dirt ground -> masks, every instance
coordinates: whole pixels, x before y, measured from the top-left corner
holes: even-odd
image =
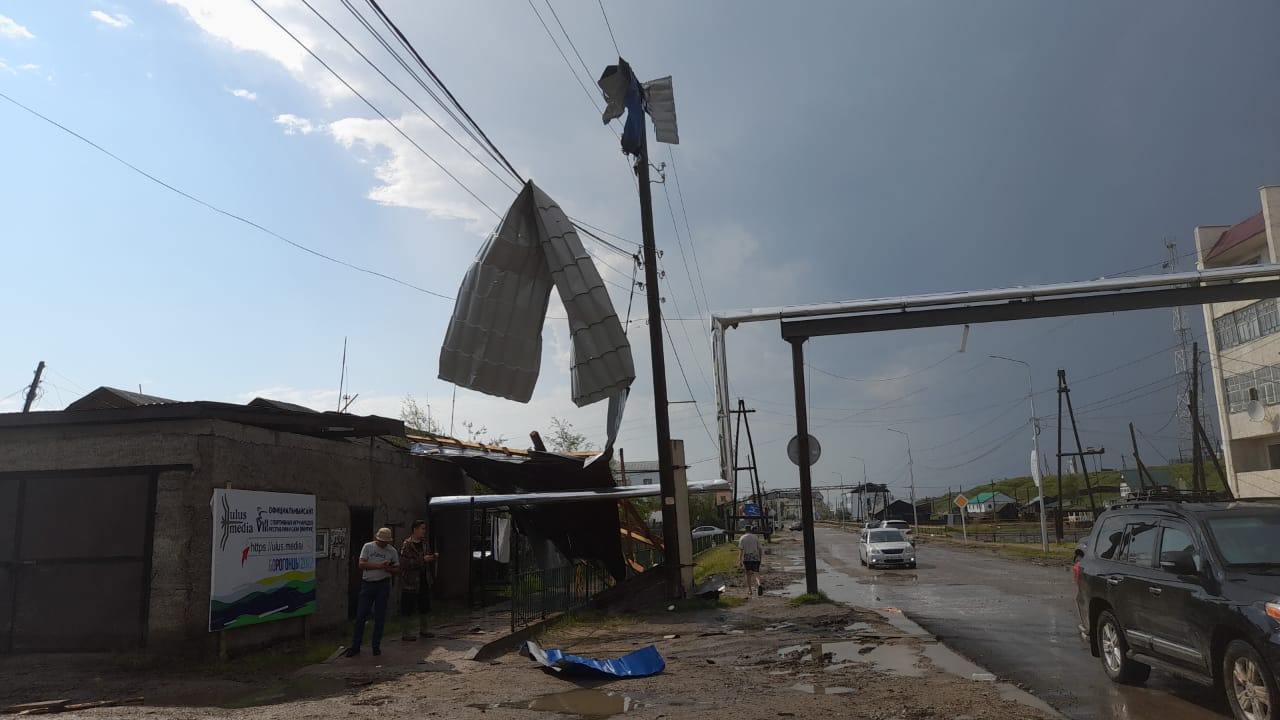
[[[0,666],[0,704],[57,698],[92,699],[145,695],[146,705],[78,711],[61,717],[262,718],[268,720],[299,720],[406,716],[489,720],[566,717],[707,718],[977,718],[1000,720],[1046,717],[1039,710],[1010,698],[1010,688],[971,678],[970,667],[955,667],[932,639],[916,635],[876,612],[833,604],[790,606],[784,589],[795,582],[795,538],[783,538],[765,560],[766,594],[738,606],[669,611],[665,608],[569,621],[538,638],[543,645],[590,657],[615,657],[652,643],[667,661],[664,673],[637,679],[571,679],[549,671],[513,651],[487,663],[468,659],[487,637],[473,635],[465,624],[444,630],[441,638],[411,643],[387,638],[382,657],[334,658],[281,677],[259,672],[256,677],[152,669],[136,670],[65,656],[6,658]],[[729,577],[729,595],[745,596],[740,576]]]

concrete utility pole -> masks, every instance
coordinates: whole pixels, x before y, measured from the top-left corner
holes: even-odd
[[[35,371],[33,381],[28,390],[25,400],[22,412],[25,413],[29,412],[32,405],[36,397],[38,388],[41,381],[42,374],[45,368],[45,361],[40,361]]]
[[[890,428],[889,431],[903,435],[906,439],[907,447],[908,465],[910,481],[910,495],[913,513],[913,525],[918,528],[918,512],[915,503],[915,491],[913,461],[911,450],[910,437],[906,432]],[[886,520],[887,518],[887,505],[886,507]]]
[[[1027,370],[1031,406],[1033,439],[1033,452],[1035,456],[1033,463],[1033,477],[1039,474],[1040,455],[1038,441],[1040,429],[1035,406],[1035,395],[1032,372],[1030,364],[1024,361],[998,355],[990,355],[991,358],[1003,360],[1023,365]],[[1048,553],[1047,527],[1045,511],[1045,498],[1043,476],[1036,484],[1040,495],[1040,524],[1042,544],[1042,552]]]

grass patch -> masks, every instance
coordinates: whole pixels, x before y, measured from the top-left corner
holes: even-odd
[[[568,634],[594,633],[602,630],[618,628],[633,623],[635,619],[628,616],[610,613],[590,611],[566,613],[543,627],[536,639],[541,643],[554,636],[562,636]]]
[[[698,556],[695,560],[694,577],[695,583],[700,583],[714,575],[729,575],[734,573],[738,566],[738,548],[732,543],[727,542],[716,546]]]
[[[806,593],[789,600],[789,605],[796,606],[832,603],[831,599],[822,590],[815,593]]]
[[[1044,553],[1040,545],[1036,544],[999,544],[996,549],[1002,554],[1012,557],[1033,559],[1040,558],[1048,558],[1064,560],[1070,560],[1074,557],[1075,543],[1062,543],[1050,542],[1048,554]]]

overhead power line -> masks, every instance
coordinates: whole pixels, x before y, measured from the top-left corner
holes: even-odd
[[[514,193],[517,189],[480,159],[474,152],[452,134],[397,83],[393,80],[343,33],[307,0],[302,0],[303,4],[338,36],[345,44],[390,85],[396,90],[439,130],[464,152],[496,179]],[[432,98],[443,109],[497,162],[517,180],[523,182],[519,174],[507,164],[490,144],[481,143],[470,128],[465,125],[394,49],[348,0],[343,0],[343,4],[349,11],[399,64]]]
[[[672,174],[676,184],[678,198],[680,203],[686,231],[686,236],[689,240],[690,246],[698,276],[699,283],[702,291],[704,305],[709,311],[711,306],[707,294],[703,273],[701,269],[695,244],[692,239],[692,233],[689,221],[687,209],[679,178],[678,169],[672,146],[668,144],[667,148],[672,167]]]
[[[386,14],[375,0],[366,0],[388,28],[415,59],[421,68],[425,71],[463,116],[474,130],[478,133],[484,144],[491,149],[510,172],[523,182],[520,175],[483,130],[435,72],[429,66],[405,35]]]
[[[621,57],[621,53],[607,14],[604,7],[603,0],[598,0],[602,15],[607,29],[619,58]]]
[[[395,130],[398,134],[413,146],[468,194],[496,217],[501,218],[501,215],[424,148],[387,115],[370,101],[339,73],[326,62],[305,43],[262,6],[259,0],[250,0],[266,17],[331,74],[336,79]]]
[[[425,294],[452,301],[453,296],[437,292],[384,273],[357,265],[310,248],[260,224],[245,217],[215,205],[169,183],[146,171],[79,133],[5,94],[0,91],[0,98],[70,135],[152,182],[207,209],[253,228],[311,255],[348,268],[363,273],[384,279]]]

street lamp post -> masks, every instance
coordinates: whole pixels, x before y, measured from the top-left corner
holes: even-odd
[[[999,355],[991,355],[990,358],[1003,360],[1023,365],[1027,370],[1030,401],[1031,405],[1033,440],[1033,447],[1035,458],[1032,470],[1033,480],[1039,469],[1040,457],[1038,442],[1039,428],[1035,405],[1035,396],[1032,372],[1030,364],[1024,361]],[[1042,540],[1042,551],[1047,554],[1048,550],[1046,515],[1046,499],[1043,480],[1037,484],[1040,497],[1040,525]]]
[[[913,462],[909,434],[903,431],[888,427],[888,431],[903,435],[906,438],[910,484],[910,494],[913,513],[913,524],[918,531],[918,511],[915,504]],[[885,513],[887,521],[887,508]]]

